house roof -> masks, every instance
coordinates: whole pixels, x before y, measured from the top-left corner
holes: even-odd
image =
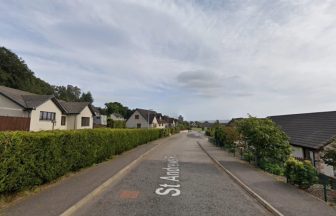
[[[150,124],[154,122],[153,121],[156,116],[156,112],[151,110],[141,109],[137,108],[136,111],[138,111],[143,118],[147,120],[149,117],[149,120]]]
[[[11,88],[3,86],[0,86],[0,93],[17,104],[26,109],[34,109],[38,106],[51,99],[55,96],[51,95],[39,95],[24,91]]]
[[[332,138],[336,136],[336,111],[329,112],[323,112],[311,113],[297,114],[276,116],[272,116],[268,117],[280,126],[290,139],[290,144],[294,145],[314,149],[319,149],[323,147],[329,143]]]
[[[62,108],[65,113],[68,114],[78,114],[87,106],[89,106],[90,110],[93,114],[95,114],[91,106],[88,105],[91,103],[87,102],[68,102],[61,100],[57,100],[59,104]]]

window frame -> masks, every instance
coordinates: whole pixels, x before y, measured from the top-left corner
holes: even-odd
[[[61,126],[66,126],[66,116],[62,115],[61,118]]]
[[[56,113],[54,112],[40,111],[40,115],[39,120],[42,121],[54,121],[56,118]]]
[[[81,117],[81,127],[89,127],[90,125],[90,117]]]

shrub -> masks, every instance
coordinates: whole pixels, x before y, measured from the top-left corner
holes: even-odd
[[[45,183],[57,178],[71,171],[75,171],[93,164],[101,162],[125,151],[150,141],[166,136],[167,134],[158,129],[93,129],[89,130],[64,131],[32,132],[8,132],[0,133],[0,193],[6,193],[18,191],[27,188]]]
[[[109,119],[107,121],[107,127],[112,128],[126,128],[126,121],[117,120]]]
[[[308,188],[315,183],[317,183],[318,179],[317,172],[315,168],[313,166],[310,161],[299,161],[292,157],[291,157],[286,161],[285,166],[285,176],[286,176],[289,183],[297,185],[302,188]]]
[[[233,152],[236,146],[235,141],[239,140],[239,133],[234,129],[236,128],[225,126],[227,127],[219,127],[215,128],[214,136],[215,142],[217,145],[225,148]]]
[[[245,143],[245,148],[253,154],[257,164],[259,167],[265,170],[274,170],[274,172],[280,172],[280,168],[284,166],[285,161],[289,158],[291,152],[291,148],[287,137],[283,131],[272,121],[269,119],[258,119],[253,117],[249,117],[249,118],[241,120],[237,123],[238,130],[240,133]]]

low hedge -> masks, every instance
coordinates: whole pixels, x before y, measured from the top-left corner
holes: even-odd
[[[89,130],[64,131],[38,132],[6,132],[0,133],[0,194],[15,192],[51,181],[71,171],[76,171],[80,169],[103,161],[132,148],[168,135],[165,131],[158,129],[93,129]]]
[[[318,175],[316,170],[310,161],[306,160],[304,161],[300,161],[292,157],[291,157],[286,161],[285,166],[285,175],[287,178],[287,182],[292,184],[297,185],[301,188],[308,188],[312,185],[318,182]]]

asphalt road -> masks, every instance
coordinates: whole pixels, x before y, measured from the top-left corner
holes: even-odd
[[[167,143],[158,147],[148,155],[132,170],[117,183],[108,188],[102,193],[76,212],[76,215],[112,215],[116,216],[141,215],[224,215],[228,216],[233,215],[237,216],[252,215],[271,215],[268,211],[259,205],[257,201],[251,197],[242,189],[232,181],[230,177],[216,166],[197,144],[198,135],[195,131],[190,133],[182,133],[176,136]]]

